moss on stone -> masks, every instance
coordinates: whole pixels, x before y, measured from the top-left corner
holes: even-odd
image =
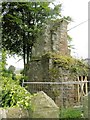
[[[74,58],[71,56],[66,55],[62,55],[54,53],[49,53],[51,52],[47,53],[42,56],[47,57],[48,57],[48,58],[53,60],[53,62],[54,66],[58,66],[60,68],[61,66],[62,70],[67,70],[71,72],[73,74],[75,74],[79,76],[79,75],[82,76],[80,75],[85,76],[89,75],[88,74],[88,72],[89,68],[88,65],[83,62],[83,60],[78,59]],[[53,71],[51,72],[56,74],[57,70],[56,72],[54,68],[53,67],[51,71]]]

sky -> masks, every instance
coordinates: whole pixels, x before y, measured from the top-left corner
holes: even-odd
[[[63,7],[62,7],[62,13],[63,13],[63,15],[65,15],[65,16],[70,16],[73,19],[73,22],[68,26],[68,29],[71,29],[70,31],[68,31],[68,33],[72,37],[72,39],[73,40],[72,43],[74,46],[75,49],[73,49],[71,54],[74,56],[79,58],[88,58],[88,21],[87,20],[88,20],[88,3],[90,0],[57,0],[57,1],[62,1]],[[83,24],[79,25],[80,23],[84,22]],[[73,28],[74,26],[77,26],[77,27]],[[86,21],[85,23],[84,21]],[[78,27],[77,25],[79,25]],[[73,29],[71,29],[72,27]]]
[[[83,59],[88,58],[88,21],[87,21],[88,19],[88,3],[90,0],[56,0],[57,4],[58,2],[61,3],[62,3],[62,15],[66,16],[70,16],[73,20],[73,22],[71,22],[68,26],[68,31],[69,29],[68,34],[71,36],[72,40],[72,45],[74,45],[74,49],[71,51],[71,55],[74,57],[82,59],[81,58],[83,58]],[[21,60],[18,62],[17,63],[18,59],[17,56],[15,56],[16,60],[13,58],[8,58],[7,60],[8,66],[13,65],[17,68],[23,68],[23,60]],[[78,24],[82,23],[83,21],[84,23],[80,25]],[[85,20],[86,22],[84,22]],[[75,27],[76,26],[78,27]]]

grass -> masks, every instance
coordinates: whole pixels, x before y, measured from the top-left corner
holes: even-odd
[[[66,119],[71,118],[82,118],[82,112],[80,108],[62,108],[64,109],[60,110],[60,114],[59,117],[62,118],[68,118]]]

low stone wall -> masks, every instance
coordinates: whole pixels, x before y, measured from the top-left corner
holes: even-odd
[[[2,108],[0,108],[0,120],[2,120],[2,118],[6,118],[6,110]]]
[[[28,111],[22,109],[17,107],[13,108],[5,108],[7,109],[3,108],[0,108],[0,120],[3,118],[29,118],[30,117]]]

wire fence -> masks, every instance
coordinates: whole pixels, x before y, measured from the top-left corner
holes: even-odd
[[[87,81],[87,77],[83,80],[82,78],[80,81],[80,79],[77,81],[60,82],[24,82],[24,81],[23,79],[22,86],[25,86],[27,83],[29,92],[34,93],[38,92],[39,91],[43,91],[49,95],[49,96],[55,100],[56,98],[60,96],[62,99],[62,97],[64,98],[66,97],[67,99],[67,96],[72,98],[77,102],[81,102],[82,97],[86,95],[88,93],[89,89],[89,85],[90,81]]]
[[[77,81],[73,81],[61,82],[25,82],[23,79],[22,86],[23,87],[28,86],[27,89],[30,93],[36,93],[40,91],[42,91],[46,93],[49,97],[51,97],[60,108],[62,110],[64,108],[79,106],[82,107],[83,105],[83,97],[88,94],[88,93],[90,90],[90,81],[86,79],[88,78],[86,77],[81,77],[81,78],[79,77]]]

